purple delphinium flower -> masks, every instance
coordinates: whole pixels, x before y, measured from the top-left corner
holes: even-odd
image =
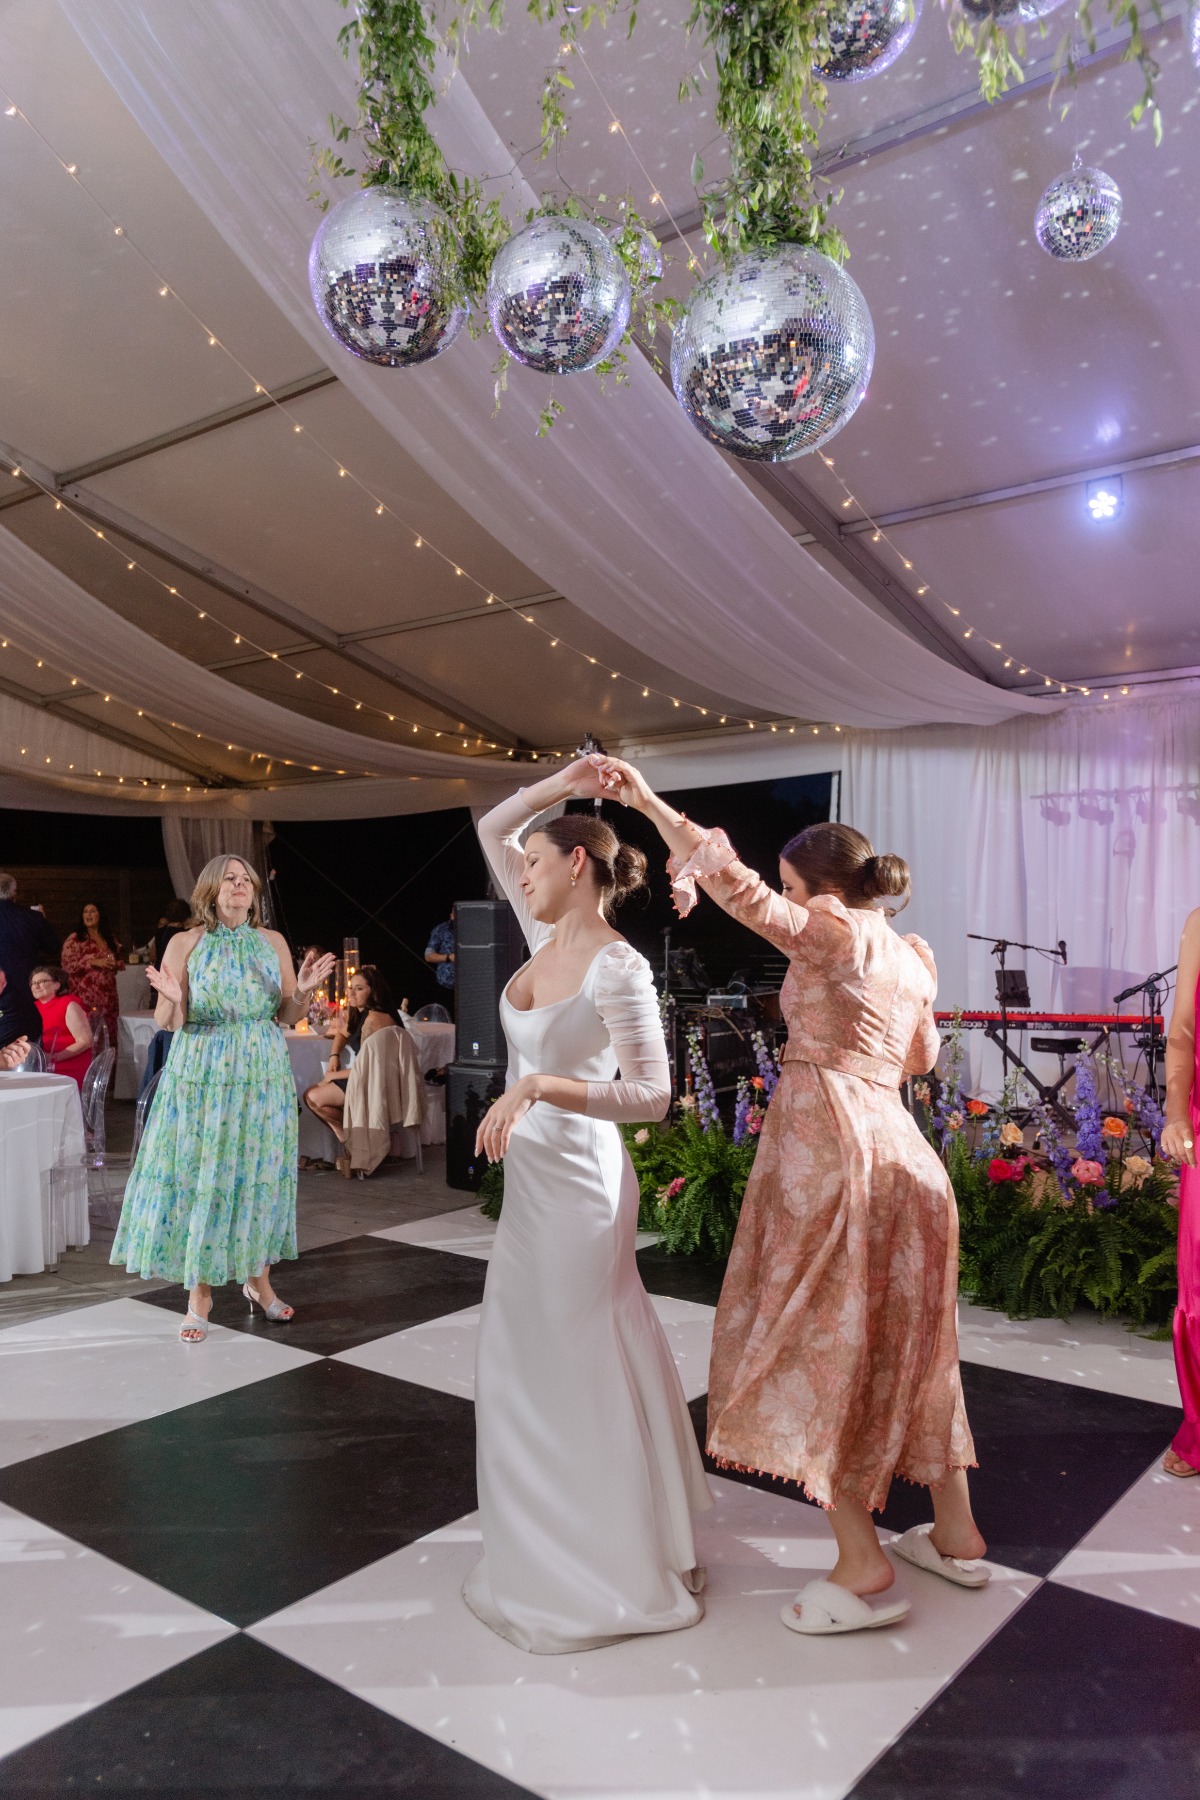
[[[703,1129],[707,1131],[720,1124],[718,1104],[710,1070],[704,1054],[699,1033],[694,1027],[686,1032],[689,1065],[691,1069],[698,1116]]]
[[[764,1105],[769,1101],[778,1083],[780,1071],[778,1062],[768,1047],[761,1030],[756,1030],[751,1036],[759,1075],[763,1082],[762,1094]]]
[[[748,1134],[748,1117],[752,1103],[750,1086],[745,1077],[740,1077],[737,1086],[737,1095],[732,1136],[734,1143],[741,1143]]]
[[[1106,1143],[1103,1132],[1103,1115],[1097,1092],[1095,1070],[1090,1058],[1081,1056],[1076,1068],[1074,1112],[1076,1129],[1076,1153],[1078,1157],[1104,1164],[1106,1160]]]
[[[1071,1174],[1072,1163],[1076,1160],[1075,1154],[1063,1143],[1055,1116],[1047,1106],[1041,1106],[1037,1109],[1038,1119],[1038,1133],[1049,1160],[1065,1193],[1073,1192],[1077,1186]]]
[[[1163,1110],[1155,1096],[1147,1089],[1136,1084],[1131,1088],[1130,1097],[1133,1103],[1133,1115],[1141,1129],[1150,1141],[1152,1155],[1161,1154],[1161,1136],[1165,1121]]]

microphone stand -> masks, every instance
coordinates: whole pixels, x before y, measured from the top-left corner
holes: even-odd
[[[1145,994],[1144,1002],[1150,1021],[1146,1038],[1137,1041],[1146,1054],[1148,1088],[1157,1100],[1159,1094],[1158,1063],[1165,1054],[1165,1039],[1156,1022],[1165,1002],[1166,995],[1159,999],[1159,986],[1165,987],[1170,977],[1179,968],[1177,964],[1149,976],[1144,982],[1131,986],[1114,997],[1113,1004],[1118,1007],[1136,994]]]
[[[1009,1027],[1007,990],[1005,980],[1007,949],[1012,948],[1030,951],[1067,964],[1067,953],[1064,941],[1052,948],[974,933],[967,933],[969,940],[992,943],[992,954],[998,956],[1000,973],[999,992],[999,1006],[1001,1015],[1000,1032],[994,1039],[1001,1049],[1003,1073],[1006,1080],[1010,1064],[1028,1075],[1024,1063],[1010,1051],[1008,1043]],[[993,1036],[989,1028],[986,1035]]]

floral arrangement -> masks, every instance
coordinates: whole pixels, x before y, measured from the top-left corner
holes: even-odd
[[[930,1082],[916,1083],[916,1097],[924,1110],[927,1133],[944,1160],[958,1202],[960,1221],[960,1282],[964,1295],[1016,1317],[1068,1315],[1083,1303],[1108,1316],[1126,1314],[1137,1327],[1168,1327],[1175,1301],[1178,1177],[1160,1151],[1163,1114],[1153,1095],[1127,1080],[1121,1065],[1106,1057],[1104,1065],[1121,1099],[1121,1112],[1106,1114],[1100,1102],[1097,1061],[1085,1055],[1077,1062],[1071,1130],[1047,1105],[1019,1107],[1032,1123],[1024,1128],[1012,1115],[1022,1097],[1020,1077],[1011,1077],[996,1108],[963,1094],[961,1030],[956,1016],[936,1099]]]

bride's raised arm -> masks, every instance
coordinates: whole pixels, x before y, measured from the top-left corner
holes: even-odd
[[[597,798],[604,792],[598,771],[589,760],[581,758],[499,803],[477,822],[477,835],[495,884],[514,909],[530,952],[534,954],[551,933],[552,927],[535,920],[520,885],[525,860],[519,839],[534,817],[562,801],[580,798]]]

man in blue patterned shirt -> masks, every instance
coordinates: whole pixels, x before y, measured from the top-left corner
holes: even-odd
[[[440,987],[453,991],[456,984],[455,935],[455,910],[452,906],[449,919],[438,924],[432,929],[425,953],[425,963],[434,966],[436,979]]]

